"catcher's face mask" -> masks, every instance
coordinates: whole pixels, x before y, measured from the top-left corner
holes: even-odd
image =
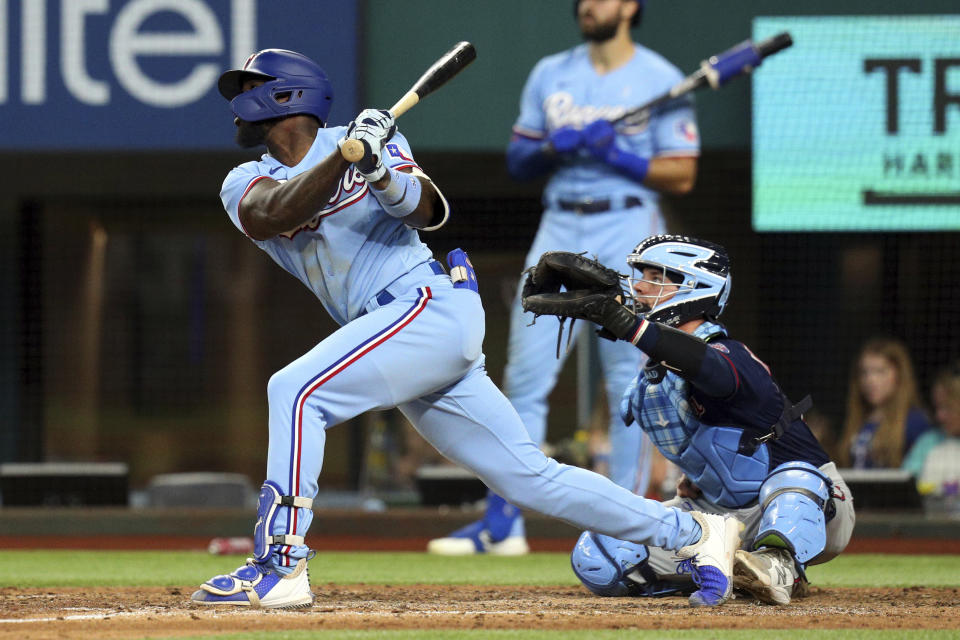
[[[628,282],[633,295],[634,311],[638,313],[649,313],[662,304],[676,296],[682,290],[688,290],[692,288],[683,282],[682,275],[671,272],[662,267],[636,264],[632,265],[632,272]],[[640,277],[636,277],[639,271]]]

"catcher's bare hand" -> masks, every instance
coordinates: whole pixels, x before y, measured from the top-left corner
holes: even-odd
[[[684,474],[680,479],[677,486],[677,495],[682,498],[698,498],[702,495],[702,491]]]

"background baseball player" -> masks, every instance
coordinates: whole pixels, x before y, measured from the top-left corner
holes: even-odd
[[[605,334],[636,346],[650,357],[648,364],[625,391],[620,412],[626,425],[636,421],[666,457],[684,472],[676,498],[665,503],[684,509],[733,514],[747,525],[744,548],[736,554],[735,583],[766,603],[786,604],[805,588],[804,565],[829,561],[847,546],[854,524],[853,502],[844,482],[800,415],[810,407],[809,397],[793,406],[772,378],[769,368],[743,343],[729,338],[725,327],[716,321],[727,304],[731,283],[728,255],[722,246],[683,236],[657,235],[642,241],[626,259],[640,279],[631,283],[640,317],[623,307],[617,290],[599,294],[567,283],[570,293],[540,295],[528,286],[523,303],[530,311],[589,319],[603,326]],[[684,560],[665,550],[628,543],[587,531],[581,536],[571,558],[574,570],[586,586],[599,595],[659,595],[694,588]],[[592,269],[590,262],[571,254],[546,254],[534,273],[540,280],[553,281],[546,273],[555,261],[570,260]]]
[[[608,121],[663,93],[683,78],[683,74],[660,55],[632,41],[629,29],[641,21],[644,0],[579,0],[573,8],[586,43],[543,59],[533,68],[522,93],[521,106],[507,153],[508,170],[515,179],[527,180],[551,173],[543,195],[544,213],[524,266],[531,266],[547,250],[585,251],[607,264],[617,264],[632,249],[638,228],[649,234],[664,232],[664,223],[658,208],[659,191],[681,194],[692,189],[696,175],[699,138],[691,104],[685,101],[645,122],[617,130]],[[519,296],[512,311],[504,390],[521,417],[533,441],[540,443],[546,438],[547,400],[565,360],[555,358],[556,325],[547,321],[530,326],[532,317],[521,310]],[[649,473],[647,441],[640,430],[626,430],[616,416],[621,393],[640,367],[643,354],[624,345],[603,341],[598,345],[611,419],[609,430],[611,444],[610,477],[618,484],[644,494]],[[489,497],[485,518],[427,545],[430,552],[455,555],[488,552],[505,556],[528,552],[521,512],[495,495]]]
[[[211,577],[192,597],[193,602],[283,608],[309,606],[313,600],[306,567],[311,553],[303,541],[312,518],[327,429],[368,410],[397,406],[418,431],[444,455],[478,475],[493,489],[521,505],[618,538],[675,549],[690,560],[704,587],[689,599],[693,605],[721,605],[731,594],[733,557],[742,524],[732,518],[688,512],[639,497],[597,474],[548,459],[530,439],[516,411],[487,377],[483,364],[484,315],[471,266],[459,249],[447,259],[469,273],[455,284],[421,241],[415,229],[434,230],[444,223],[450,210],[437,189],[419,167],[388,111],[365,110],[347,127],[325,128],[333,95],[326,73],[310,59],[292,51],[269,49],[250,56],[243,68],[222,74],[218,89],[232,104],[240,146],[266,145],[268,153],[229,172],[220,195],[232,223],[278,264],[306,285],[342,327],[271,377],[268,385],[269,433],[267,476],[259,495],[253,558],[230,574]],[[361,141],[366,153],[354,166],[344,160],[339,148],[347,139]]]

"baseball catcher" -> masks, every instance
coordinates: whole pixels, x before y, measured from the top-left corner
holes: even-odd
[[[620,414],[627,426],[637,422],[665,457],[684,471],[676,497],[664,504],[682,509],[732,515],[746,524],[743,547],[735,553],[734,586],[766,603],[782,605],[803,594],[806,587],[805,566],[829,561],[847,546],[856,516],[848,488],[800,415],[811,406],[809,397],[795,405],[783,394],[767,367],[744,343],[732,339],[718,320],[727,303],[731,285],[729,259],[723,246],[678,235],[657,235],[643,240],[626,259],[632,271],[629,296],[620,288],[623,276],[583,255],[560,252],[545,253],[528,274],[523,291],[523,309],[541,315],[587,320],[601,326],[600,336],[630,342],[649,356],[648,364],[624,392]],[[696,588],[683,560],[668,550],[635,544],[587,531],[582,534],[572,553],[572,567],[585,586],[600,596],[656,596],[688,591]]]

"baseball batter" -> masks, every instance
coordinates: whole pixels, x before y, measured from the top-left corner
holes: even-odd
[[[735,584],[766,603],[785,604],[805,590],[804,566],[829,561],[848,545],[855,519],[852,498],[836,468],[801,418],[810,405],[809,397],[794,406],[779,388],[768,367],[745,344],[731,338],[718,320],[728,301],[731,283],[729,259],[723,246],[684,236],[657,235],[643,240],[626,259],[639,277],[632,286],[639,317],[622,305],[619,288],[595,293],[578,286],[570,294],[540,293],[527,286],[524,305],[537,313],[552,313],[589,319],[602,325],[607,335],[636,346],[650,357],[646,367],[625,390],[619,414],[627,425],[637,422],[662,453],[685,473],[675,498],[665,504],[683,509],[732,514],[747,524],[743,549],[736,553]],[[574,570],[586,586],[599,595],[661,595],[695,588],[684,561],[671,552],[587,532],[582,535],[571,557]],[[595,267],[578,255],[546,255],[541,263],[574,260],[572,271]],[[536,266],[539,279],[551,281],[541,270],[553,268]]]
[[[420,240],[417,229],[434,230],[446,222],[450,210],[438,189],[422,171],[388,111],[364,110],[346,127],[326,127],[333,92],[325,73],[315,62],[296,52],[268,48],[251,56],[242,68],[225,72],[218,85],[236,117],[238,143],[246,148],[265,144],[268,154],[232,169],[223,183],[221,198],[232,223],[272,259],[311,290],[342,327],[271,377],[267,389],[269,404],[269,442],[266,478],[259,495],[253,558],[232,573],[211,578],[191,596],[195,603],[285,608],[310,606],[313,600],[306,569],[311,552],[305,543],[322,464],[326,430],[367,410],[398,407],[421,434],[449,459],[468,469],[514,503],[617,538],[672,549],[689,560],[704,587],[690,596],[691,605],[720,605],[731,595],[733,558],[742,524],[734,518],[687,512],[644,499],[594,473],[548,459],[529,437],[516,411],[486,375],[481,347],[484,334],[484,315],[473,270],[462,251],[455,249],[447,259],[458,277],[454,280]],[[365,156],[351,166],[338,149],[348,140],[361,141]]]
[[[597,256],[605,264],[617,264],[634,246],[637,231],[653,234],[665,231],[658,205],[659,192],[682,194],[692,189],[696,174],[699,138],[692,107],[687,101],[642,123],[615,130],[609,121],[663,93],[682,79],[684,74],[661,56],[631,40],[630,28],[641,20],[644,0],[580,0],[573,7],[586,44],[542,59],[532,71],[523,90],[519,114],[507,152],[508,171],[517,179],[526,180],[551,174],[543,195],[544,213],[524,266],[531,267],[546,250],[564,250]],[[556,358],[557,323],[544,321],[531,325],[532,316],[522,311],[518,297],[512,310],[504,390],[535,443],[545,441],[549,397],[565,360]],[[648,478],[649,442],[638,429],[626,430],[616,414],[622,391],[641,366],[643,354],[627,345],[603,341],[598,345],[610,415],[611,477],[617,484],[644,494]],[[520,511],[491,494],[484,519],[428,544],[429,552],[452,555],[482,553],[517,555],[528,552]]]

